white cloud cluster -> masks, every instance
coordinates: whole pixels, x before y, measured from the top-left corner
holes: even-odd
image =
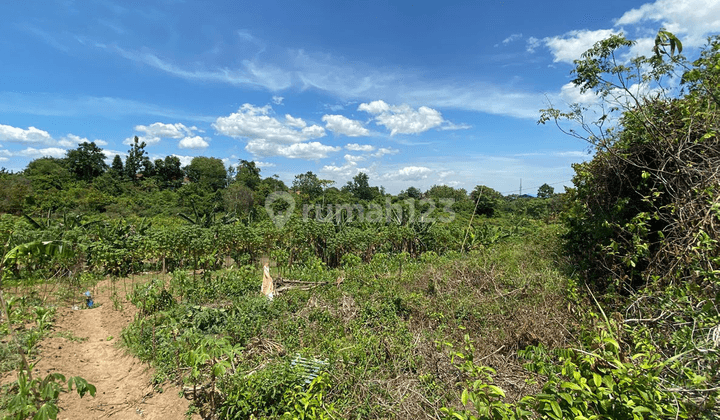
[[[362,145],[355,143],[350,143],[345,146],[346,149],[351,151],[355,151],[370,152],[376,149],[375,148],[375,147],[371,145]]]
[[[163,138],[172,139],[179,139],[178,148],[202,149],[209,146],[208,139],[196,135],[195,132],[200,130],[194,126],[188,127],[181,123],[169,124],[157,122],[148,126],[142,125],[138,125],[133,128],[144,135],[138,136],[140,142],[144,142],[148,145],[154,145],[159,143]],[[123,144],[132,145],[134,142],[134,137],[124,139]]]
[[[427,178],[433,172],[430,168],[422,166],[407,166],[395,171],[384,174],[382,178],[387,180],[398,181],[419,181]]]
[[[341,150],[341,147],[328,146],[318,142],[306,142],[310,140],[326,136],[325,128],[317,125],[308,125],[303,119],[285,115],[284,122],[270,115],[272,110],[271,106],[258,107],[248,104],[243,104],[238,111],[227,117],[219,117],[212,126],[221,134],[236,138],[243,138],[248,140],[245,150],[259,157],[281,156],[289,158],[296,158],[314,160],[326,157],[329,153]]]
[[[82,137],[72,134],[68,134],[62,138],[58,141],[58,145],[64,147],[73,148],[77,147],[82,143],[86,142],[90,143],[91,141],[86,138]],[[93,141],[96,145],[100,147],[105,147],[109,143],[103,140],[97,139]]]
[[[48,157],[48,156],[58,158],[64,157],[66,153],[66,150],[61,148],[53,147],[38,149],[31,147],[25,149],[11,154],[15,156],[20,156],[33,158]]]
[[[318,142],[297,143],[289,145],[284,145],[270,142],[263,139],[249,140],[245,150],[256,156],[265,157],[280,156],[288,158],[298,159],[315,160],[327,157],[329,153],[341,150],[341,147],[328,146]]]
[[[206,140],[199,136],[189,136],[184,138],[178,143],[178,147],[184,149],[203,149],[209,146],[209,144]]]
[[[418,134],[439,126],[445,121],[439,111],[425,106],[421,106],[416,110],[406,104],[395,106],[391,106],[381,100],[377,100],[369,103],[362,103],[358,108],[359,111],[364,111],[374,115],[374,119],[377,124],[382,125],[391,130],[391,136],[397,134]]]
[[[561,36],[549,37],[544,39],[545,44],[550,48],[554,62],[564,62],[572,64],[574,60],[580,58],[583,53],[590,48],[597,42],[619,32],[612,29],[601,29],[599,30],[573,30]]]
[[[367,159],[366,156],[361,155],[357,155],[345,154],[344,158],[349,164],[353,164],[354,165],[358,163],[356,162],[364,161]]]
[[[712,33],[718,33],[720,26],[720,2],[713,0],[658,0],[653,3],[647,3],[638,8],[627,12],[615,22],[615,26],[634,25],[646,22],[657,22],[661,24],[652,27],[662,27],[680,37],[684,45],[695,47],[703,45],[708,35]]]
[[[377,152],[371,155],[371,156],[379,158],[385,155],[393,155],[399,153],[399,149],[385,148],[379,148]]]
[[[326,129],[332,131],[336,134],[343,135],[350,137],[355,137],[366,136],[369,134],[369,130],[363,126],[361,122],[356,120],[352,120],[342,115],[324,115],[321,120],[326,123]]]
[[[55,142],[48,132],[36,128],[31,126],[27,129],[19,128],[7,125],[0,124],[0,141],[6,141],[29,144],[41,143],[50,145],[55,144]]]

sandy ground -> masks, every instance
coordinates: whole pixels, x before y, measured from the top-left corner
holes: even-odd
[[[58,307],[53,332],[39,344],[40,361],[36,367],[36,374],[43,375],[52,372],[63,373],[66,377],[81,376],[98,388],[94,398],[88,394],[81,399],[76,392],[61,394],[59,401],[60,412],[57,419],[160,419],[169,420],[185,418],[190,402],[179,396],[179,387],[163,383],[161,392],[152,385],[153,370],[134,357],[129,355],[118,345],[122,329],[129,324],[137,308],[123,299],[123,310],[114,310],[110,289],[110,282],[106,280],[98,284],[94,298],[97,308],[74,310],[70,307]],[[117,294],[123,296],[122,287],[118,287]],[[68,339],[67,336],[81,338],[87,340]],[[194,414],[193,419],[201,418]]]

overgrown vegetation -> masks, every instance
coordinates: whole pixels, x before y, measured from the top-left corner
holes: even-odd
[[[576,62],[574,84],[583,92],[597,93],[596,108],[576,104],[568,111],[545,109],[540,122],[554,121],[566,133],[584,139],[596,150],[593,160],[576,166],[575,187],[559,195],[546,183],[535,197],[506,196],[479,184],[472,192],[439,185],[424,192],[412,187],[392,197],[361,173],[339,190],[310,172],[297,176],[291,190],[275,177],[262,179],[254,162],[242,161],[228,172],[217,158],[197,158],[185,169],[172,157],[150,163],[141,142],[135,141],[124,164],[118,156],[107,169],[96,145],[85,144],[62,159],[37,159],[21,174],[0,173],[0,187],[8,199],[1,203],[0,236],[7,253],[4,281],[44,288],[59,281],[71,289],[88,277],[154,271],[151,282],[135,285],[128,297],[139,313],[121,336],[130,352],[156,367],[156,382],[176,382],[205,418],[308,418],[600,419],[717,418],[720,376],[720,250],[717,225],[720,221],[720,158],[718,102],[720,95],[720,37],[711,38],[698,59],[690,63],[683,56],[679,38],[660,30],[652,56],[625,59],[632,42],[617,34],[599,42]],[[33,297],[16,294],[8,302],[0,339],[3,371],[18,369],[17,398],[1,400],[5,411],[20,419],[42,412],[56,416],[49,405],[63,388],[64,376],[31,379],[31,364],[23,360],[45,333],[52,313]],[[272,301],[259,293],[260,262],[271,261],[279,292]],[[91,385],[72,377],[67,386],[94,393]],[[264,208],[266,198],[289,193],[296,207],[280,199]],[[266,212],[289,212],[282,224],[274,225]],[[123,304],[113,292],[113,307],[122,311]],[[47,252],[58,247],[72,252]]]

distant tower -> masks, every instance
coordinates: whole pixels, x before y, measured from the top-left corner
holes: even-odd
[[[519,195],[522,196],[522,179],[521,177],[520,182]]]

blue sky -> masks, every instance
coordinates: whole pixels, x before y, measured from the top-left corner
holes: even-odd
[[[235,166],[239,159],[255,160],[266,177],[276,174],[289,185],[297,174],[311,171],[342,186],[361,170],[370,176],[371,185],[382,185],[393,194],[412,185],[424,190],[438,183],[468,189],[483,183],[506,194],[517,192],[522,178],[523,192],[533,193],[545,182],[561,190],[572,177],[571,164],[588,158],[587,144],[562,134],[553,126],[537,126],[538,112],[549,100],[560,105],[584,98],[568,85],[573,60],[596,41],[619,31],[638,41],[635,51],[649,55],[655,33],[662,26],[675,33],[683,42],[688,57],[705,43],[706,36],[720,31],[720,0],[608,1],[581,3],[574,1],[429,1],[355,2],[343,1],[223,2],[151,0],[140,2],[58,0],[2,3],[0,11],[0,167],[21,171],[32,158],[62,155],[82,141],[96,141],[110,158],[125,154],[134,135],[145,139],[151,159],[177,154],[185,164],[194,156],[213,156]]]

